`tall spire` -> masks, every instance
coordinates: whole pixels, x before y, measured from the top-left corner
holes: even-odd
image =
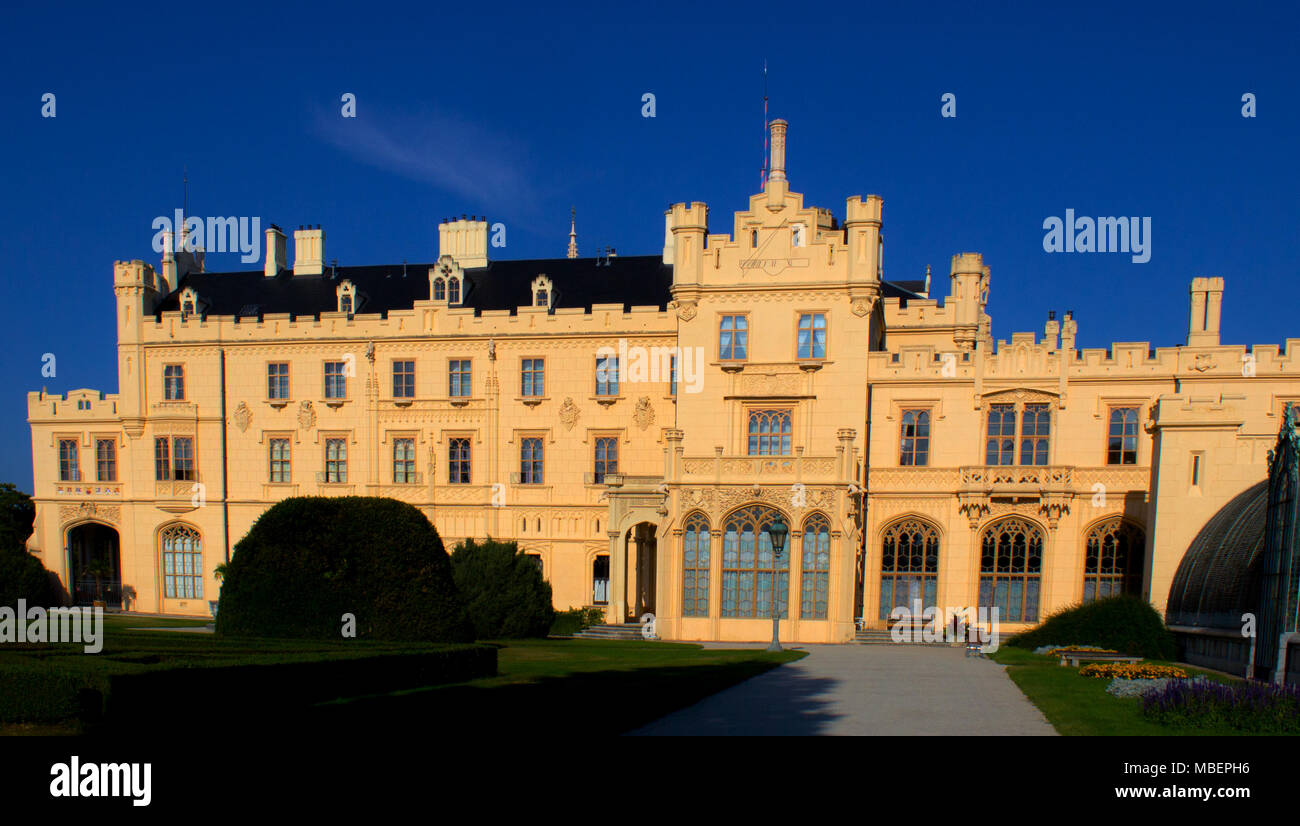
[[[571,229],[569,235],[569,242],[567,252],[567,258],[575,260],[578,256],[578,249],[576,239],[576,209],[571,207]]]

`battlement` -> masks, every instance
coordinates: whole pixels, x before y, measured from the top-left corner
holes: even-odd
[[[65,394],[51,393],[44,390],[27,393],[28,421],[32,423],[54,421],[100,421],[117,417],[119,396],[92,389],[76,389]]]

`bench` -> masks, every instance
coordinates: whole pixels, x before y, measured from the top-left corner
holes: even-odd
[[[1137,657],[1115,653],[1078,651],[1060,652],[1060,665],[1066,667],[1067,663],[1073,667],[1078,667],[1081,662],[1120,662],[1130,664],[1135,664],[1142,661],[1143,657]]]

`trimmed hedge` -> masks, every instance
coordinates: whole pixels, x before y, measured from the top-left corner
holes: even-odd
[[[1148,601],[1134,596],[1122,595],[1102,599],[1064,609],[1053,614],[1037,627],[1017,635],[1007,643],[1018,648],[1032,649],[1044,645],[1088,645],[1105,647],[1128,655],[1169,661],[1176,656],[1175,638],[1165,627],[1161,617]]]
[[[353,614],[357,639],[472,642],[474,631],[452,577],[451,566],[437,531],[419,509],[397,500],[372,497],[295,497],[280,502],[265,512],[237,545],[223,576],[216,630],[219,635],[341,639],[343,614]]]
[[[455,583],[467,602],[468,613],[477,639],[503,639],[547,636],[555,617],[550,584],[545,581],[535,561],[519,551],[515,542],[497,542],[490,539],[480,544],[469,538],[457,545],[451,557]]]
[[[554,620],[549,631],[549,636],[570,636],[590,626],[604,623],[604,610],[597,608],[576,608],[556,613]]]
[[[497,649],[479,645],[450,645],[422,650],[298,651],[291,649],[225,658],[217,650],[212,660],[152,655],[148,651],[95,655],[8,658],[0,668],[0,722],[55,722],[76,717],[89,724],[137,730],[149,720],[172,721],[191,715],[199,708],[220,709],[223,719],[233,723],[304,710],[316,703],[495,676],[497,672]]]
[[[25,600],[28,606],[52,607],[62,604],[61,597],[51,573],[44,566],[40,559],[24,550],[0,550],[0,605],[16,608],[19,599]]]

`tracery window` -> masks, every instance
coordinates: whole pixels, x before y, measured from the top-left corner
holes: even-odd
[[[160,533],[159,538],[162,561],[165,597],[175,599],[202,599],[204,574],[202,556],[202,542],[200,533],[190,526],[177,524],[163,529]]]
[[[905,607],[914,613],[919,601],[921,610],[937,607],[937,580],[940,546],[939,532],[937,528],[918,519],[908,519],[888,525],[882,533],[880,606],[879,619],[888,619],[894,608]]]
[[[1117,517],[1098,523],[1089,530],[1085,543],[1085,563],[1083,601],[1087,602],[1115,595],[1140,593],[1145,549],[1145,535],[1141,529]]]
[[[998,607],[999,620],[1005,622],[1036,622],[1039,617],[1044,536],[1042,529],[1034,523],[1018,517],[1011,517],[997,522],[985,528],[981,536],[981,568],[979,598],[979,608]]]
[[[749,411],[748,438],[748,455],[754,456],[769,455],[790,455],[792,434],[792,414],[790,409],[763,409]]]
[[[829,591],[830,557],[830,522],[823,514],[815,513],[804,521],[801,549],[801,586],[802,594],[800,616],[804,619],[827,619]]]
[[[775,558],[767,530],[778,519],[789,524],[775,509],[759,505],[752,505],[733,512],[725,521],[722,569],[722,617],[771,618],[772,586],[776,578],[777,616],[788,617],[789,548]]]
[[[711,543],[710,526],[707,517],[697,512],[686,518],[683,536],[683,616],[707,617],[709,612],[710,547]]]

